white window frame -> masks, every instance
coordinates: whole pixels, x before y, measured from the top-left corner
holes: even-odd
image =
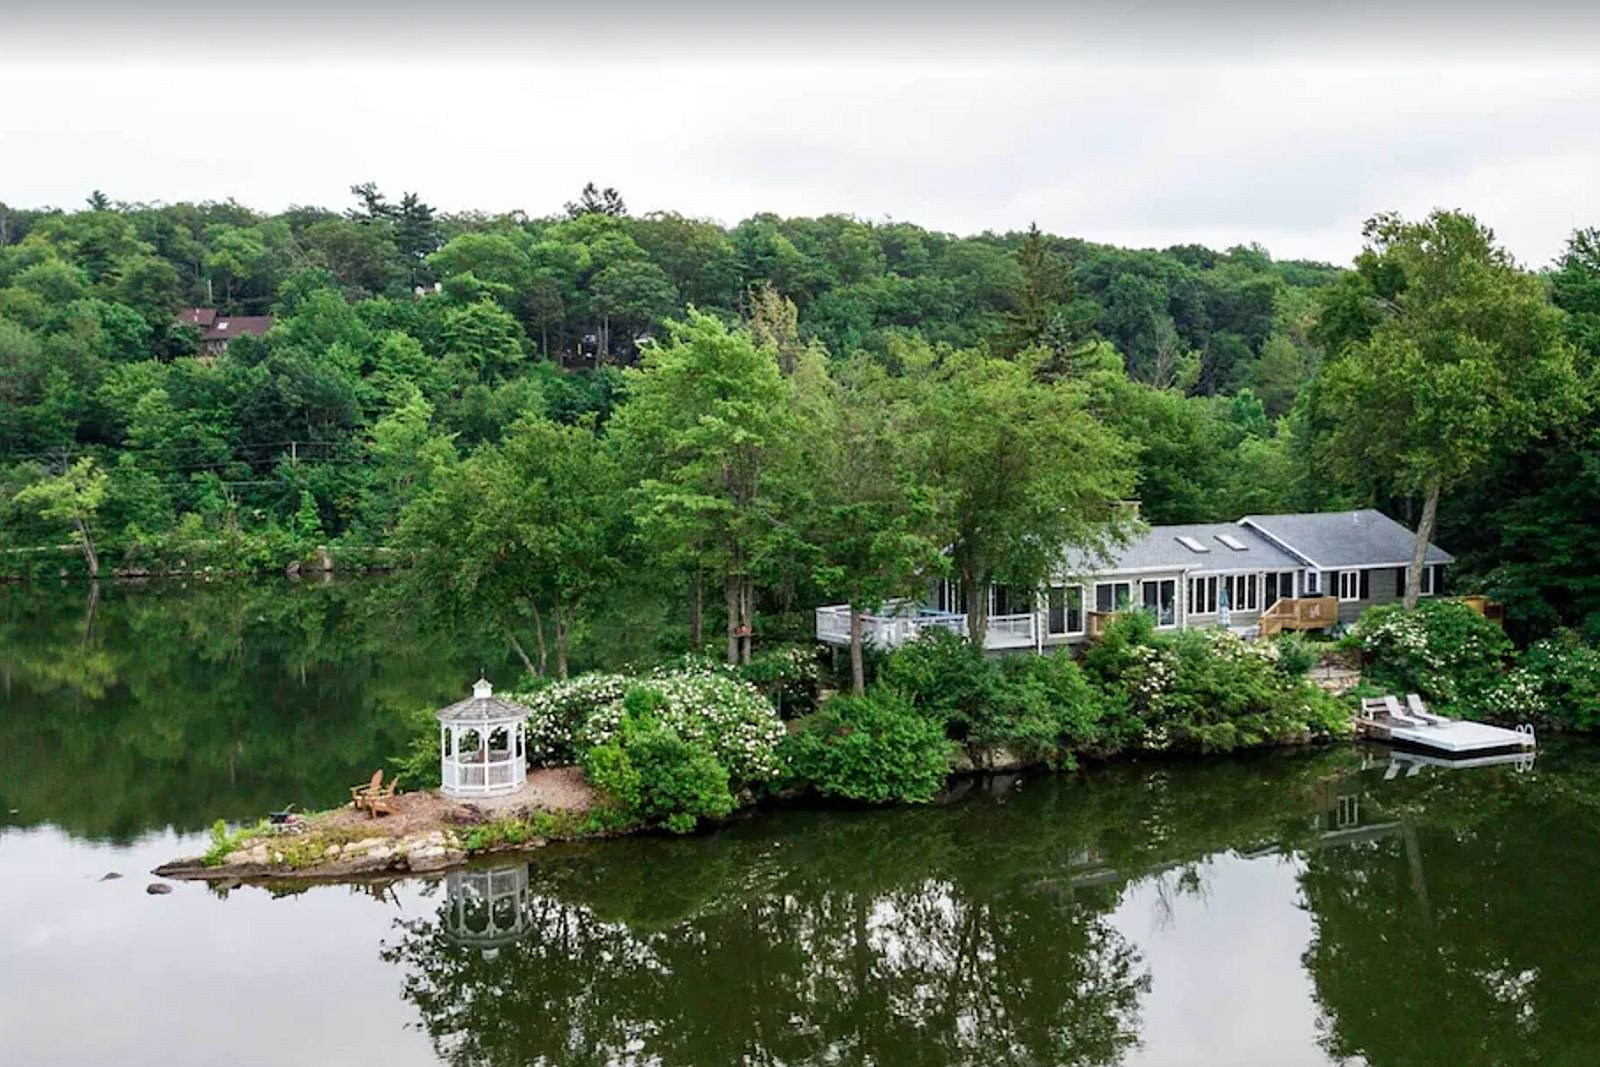
[[[1434,564],[1425,564],[1421,570],[1420,596],[1434,596]],[[1402,583],[1401,592],[1403,596],[1404,591]]]
[[[1140,589],[1139,610],[1148,611],[1150,607],[1144,600],[1144,590],[1150,586],[1157,586],[1157,602],[1155,620],[1157,629],[1176,629],[1180,615],[1178,600],[1178,579],[1169,577],[1167,578],[1156,578],[1139,581]],[[1171,601],[1172,609],[1172,621],[1165,623],[1161,621],[1160,610],[1160,587],[1164,585],[1170,585],[1172,589]]]
[[[1261,572],[1230,573],[1223,578],[1227,588],[1230,612],[1257,612],[1261,610],[1260,599],[1263,583]],[[1251,595],[1244,596],[1245,591]]]
[[[1322,592],[1321,572],[1315,569],[1308,569],[1303,574],[1301,584],[1302,594],[1308,597],[1321,596]]]
[[[1134,587],[1135,583],[1131,580],[1114,580],[1095,583],[1094,594],[1094,610],[1098,613],[1107,613],[1107,609],[1100,608],[1099,588],[1110,587],[1112,591],[1110,613],[1121,611],[1133,610],[1137,606],[1134,601]],[[1122,608],[1117,608],[1117,600],[1116,591],[1118,587],[1125,587],[1127,591],[1126,605]]]
[[[1045,635],[1052,638],[1082,636],[1087,631],[1087,614],[1086,607],[1089,599],[1084,585],[1072,583],[1060,583],[1047,587],[1044,599]],[[1063,622],[1066,628],[1059,631],[1050,629],[1050,595],[1060,589],[1063,597]],[[1069,595],[1075,589],[1079,598],[1078,615],[1079,627],[1075,629],[1071,628],[1071,609]]]
[[[1338,600],[1343,603],[1356,602],[1360,600],[1361,571],[1356,568],[1337,571],[1337,592]]]
[[[1186,590],[1186,616],[1213,616],[1217,614],[1216,606],[1219,578],[1214,574],[1204,576],[1190,576]]]

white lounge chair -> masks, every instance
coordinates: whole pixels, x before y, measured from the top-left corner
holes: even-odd
[[[1430,712],[1418,693],[1408,693],[1406,699],[1407,711],[1414,717],[1435,725],[1446,723],[1452,720],[1448,718]]]
[[[1430,725],[1427,721],[1410,715],[1402,708],[1397,698],[1390,693],[1383,698],[1385,709],[1389,718],[1403,725],[1419,727]]]

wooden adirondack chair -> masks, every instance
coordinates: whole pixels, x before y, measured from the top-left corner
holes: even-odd
[[[398,775],[380,790],[367,796],[364,803],[373,817],[384,814],[392,814],[394,810],[393,800],[397,796],[399,780]]]
[[[392,779],[386,787],[383,783],[383,773],[381,769],[376,771],[369,782],[357,785],[351,787],[352,806],[359,810],[364,809],[374,816],[391,813],[394,811],[393,800],[397,793],[399,777]]]
[[[369,797],[381,794],[382,788],[383,772],[381,768],[375,771],[369,782],[354,785],[350,787],[352,806],[358,809],[362,808]]]

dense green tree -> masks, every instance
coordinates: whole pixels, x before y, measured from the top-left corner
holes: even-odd
[[[924,479],[940,501],[944,539],[955,571],[967,593],[968,630],[975,644],[984,644],[989,613],[983,596],[993,581],[1030,590],[1040,587],[1073,551],[1090,558],[1109,546],[1122,531],[1120,503],[1132,491],[1132,450],[1091,414],[1086,390],[1078,383],[1040,381],[1034,361],[997,359],[972,350],[942,353],[907,348],[900,361],[921,374],[916,420],[932,436]]]
[[[61,474],[41,480],[18,491],[13,498],[13,504],[22,509],[34,511],[44,521],[69,526],[84,557],[88,575],[91,579],[99,575],[99,562],[93,529],[99,509],[105,498],[107,476],[92,459],[83,458],[76,461]]]
[[[1376,216],[1363,229],[1368,243],[1352,276],[1360,290],[1338,292],[1340,307],[1357,297],[1377,309],[1373,315],[1357,317],[1344,336],[1330,335],[1336,343],[1322,367],[1319,401],[1331,424],[1327,442],[1335,461],[1352,480],[1379,471],[1400,491],[1422,495],[1423,506],[1404,600],[1411,607],[1419,595],[1425,547],[1434,535],[1439,503],[1444,490],[1480,474],[1496,454],[1515,450],[1571,417],[1583,403],[1572,348],[1563,337],[1561,315],[1547,303],[1539,281],[1519,271],[1488,230],[1466,214],[1440,211],[1417,223],[1391,215]]]
[[[731,330],[710,316],[691,310],[686,320],[669,324],[665,341],[647,347],[640,368],[629,373],[627,403],[614,414],[612,424],[632,470],[640,474],[638,522],[648,543],[697,570],[707,568],[722,581],[726,614],[728,663],[747,662],[756,611],[755,580],[772,546],[782,512],[767,463],[769,454],[790,429],[789,387],[779,370],[774,350],[758,347],[744,330]]]
[[[795,378],[805,412],[806,457],[816,468],[816,488],[811,510],[819,553],[817,584],[842,596],[849,607],[852,690],[858,696],[865,692],[862,615],[880,610],[891,598],[914,597],[943,569],[935,489],[923,480],[928,472],[928,435],[911,397],[874,362],[861,359],[842,369],[836,379],[828,377],[819,360],[811,359]]]

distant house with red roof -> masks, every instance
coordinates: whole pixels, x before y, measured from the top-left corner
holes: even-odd
[[[178,324],[195,328],[200,331],[199,352],[200,356],[215,356],[224,352],[232,339],[241,335],[258,336],[265,334],[274,324],[274,316],[221,316],[216,308],[184,308],[178,315]]]

